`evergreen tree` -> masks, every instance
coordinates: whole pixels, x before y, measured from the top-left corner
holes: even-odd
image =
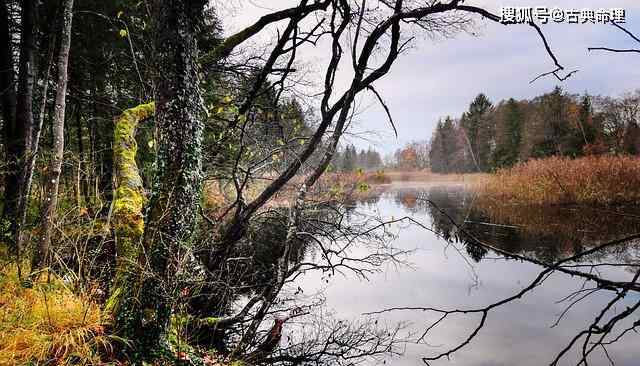
[[[429,154],[429,159],[432,172],[439,173],[447,173],[454,172],[458,168],[454,162],[456,154],[459,150],[458,135],[455,124],[450,117],[446,117],[444,121],[439,121],[435,132],[431,142],[431,148]]]
[[[503,136],[492,155],[492,167],[495,168],[509,167],[515,164],[518,159],[522,138],[523,114],[517,102],[512,97],[506,102],[504,117],[502,122]]]
[[[464,169],[468,171],[480,170],[486,172],[489,168],[489,161],[492,148],[491,143],[493,135],[493,128],[489,114],[492,109],[492,105],[487,96],[481,93],[473,101],[470,105],[467,113],[465,113],[461,119],[461,125],[464,130],[468,144],[469,153],[470,158]]]
[[[585,143],[586,144],[590,144],[595,142],[597,131],[596,127],[594,126],[593,113],[592,101],[590,96],[586,92],[582,99],[579,112],[579,119],[580,127],[582,131]]]
[[[342,171],[350,172],[355,170],[357,162],[357,154],[355,146],[351,145],[348,145],[345,149],[343,157],[342,167]]]

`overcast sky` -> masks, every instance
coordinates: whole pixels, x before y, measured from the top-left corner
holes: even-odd
[[[369,141],[350,136],[349,141],[363,149],[373,144],[380,152],[389,153],[410,141],[428,139],[439,118],[447,115],[460,116],[477,93],[484,92],[494,102],[511,97],[518,99],[530,98],[551,90],[557,84],[570,93],[585,93],[616,96],[640,87],[640,54],[613,54],[601,52],[587,52],[587,46],[603,46],[625,48],[638,47],[631,38],[609,24],[550,24],[541,26],[560,62],[568,69],[581,70],[568,80],[561,83],[554,78],[549,77],[530,84],[530,80],[540,74],[553,69],[552,61],[546,54],[541,40],[532,28],[523,25],[503,26],[492,22],[479,20],[477,30],[479,35],[460,34],[452,39],[434,41],[425,38],[417,39],[410,50],[399,58],[392,68],[391,72],[375,85],[389,105],[398,128],[398,139],[391,134],[384,110],[370,99],[363,100],[363,111],[358,117],[354,132],[373,131],[380,134],[369,134]],[[640,0],[466,0],[466,5],[481,5],[499,15],[501,6],[559,7],[563,9],[602,8],[626,8],[627,28],[640,36]],[[238,0],[221,11],[225,32],[229,33],[253,22],[272,9],[281,9],[297,4],[290,0]],[[305,62],[320,69],[327,50],[308,50],[301,56]],[[274,36],[276,29],[264,30],[264,37]],[[308,75],[310,79],[321,77],[320,73]]]

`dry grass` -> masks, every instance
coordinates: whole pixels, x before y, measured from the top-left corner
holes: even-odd
[[[103,314],[97,305],[71,292],[58,280],[51,280],[50,284],[38,283],[30,288],[23,287],[19,282],[14,270],[5,270],[0,275],[0,365],[71,365],[94,365],[101,364],[99,351],[111,350],[110,339],[105,333],[103,326]]]
[[[550,205],[579,204],[605,206],[635,202],[640,198],[640,159],[629,156],[591,156],[578,159],[572,159],[556,157],[530,161],[505,170],[500,170],[494,175],[490,176],[482,186],[481,190],[486,198],[506,203],[538,205]]]
[[[311,198],[315,200],[336,200],[353,199],[365,195],[371,194],[372,189],[379,186],[391,183],[390,179],[384,171],[370,172],[357,171],[351,172],[331,173],[325,174],[318,180],[311,193]]]
[[[395,170],[393,171],[389,171],[385,173],[393,182],[461,182],[473,184],[481,182],[489,175],[483,173],[463,174],[441,174],[431,173],[430,171],[422,170],[413,171]]]

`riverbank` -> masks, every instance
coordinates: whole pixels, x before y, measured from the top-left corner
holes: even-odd
[[[611,206],[635,203],[640,199],[640,159],[629,156],[607,156],[591,156],[575,159],[556,157],[534,160],[519,164],[510,169],[503,169],[489,176],[478,188],[484,199],[497,201],[503,204],[548,205],[572,205]]]

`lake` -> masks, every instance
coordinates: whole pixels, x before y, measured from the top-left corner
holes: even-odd
[[[640,216],[628,210],[597,210],[578,207],[561,207],[544,209],[503,207],[498,203],[482,204],[483,200],[460,184],[403,184],[389,186],[383,191],[354,203],[353,215],[369,215],[392,219],[407,216],[425,225],[421,227],[404,222],[391,225],[394,235],[393,246],[412,251],[406,258],[410,265],[386,265],[383,271],[368,275],[367,281],[348,274],[334,276],[328,283],[321,274],[307,275],[296,283],[307,293],[322,293],[326,300],[326,307],[338,318],[351,320],[370,319],[362,314],[397,307],[431,307],[445,309],[468,309],[481,308],[513,295],[531,283],[544,268],[539,265],[511,258],[473,244],[473,240],[456,228],[454,222],[475,238],[502,250],[549,263],[574,255],[609,240],[640,232]],[[448,359],[433,360],[430,365],[486,366],[510,365],[549,365],[573,337],[588,326],[617,293],[607,290],[575,292],[595,287],[595,283],[576,276],[554,272],[542,284],[518,299],[492,309],[477,336]],[[422,358],[436,355],[456,346],[468,337],[480,320],[482,314],[453,314],[441,322],[420,342],[415,342],[429,325],[439,318],[439,314],[417,310],[401,310],[381,314],[375,318],[382,324],[409,323],[401,334],[414,342],[407,343],[403,355],[367,364],[423,365]],[[592,254],[571,266],[583,264],[624,263],[630,266],[571,267],[609,279],[631,281],[638,261],[638,243],[634,241]],[[640,365],[640,349],[636,348],[638,335],[631,330],[620,340],[605,347],[615,365]],[[611,308],[607,319],[640,301],[639,293],[631,291]],[[606,365],[611,364],[601,346],[590,355],[589,365]],[[638,318],[638,312],[618,323],[609,337],[616,336]],[[563,365],[575,365],[581,342],[557,363]],[[555,326],[556,320],[571,303],[588,294],[586,298],[576,302]]]

